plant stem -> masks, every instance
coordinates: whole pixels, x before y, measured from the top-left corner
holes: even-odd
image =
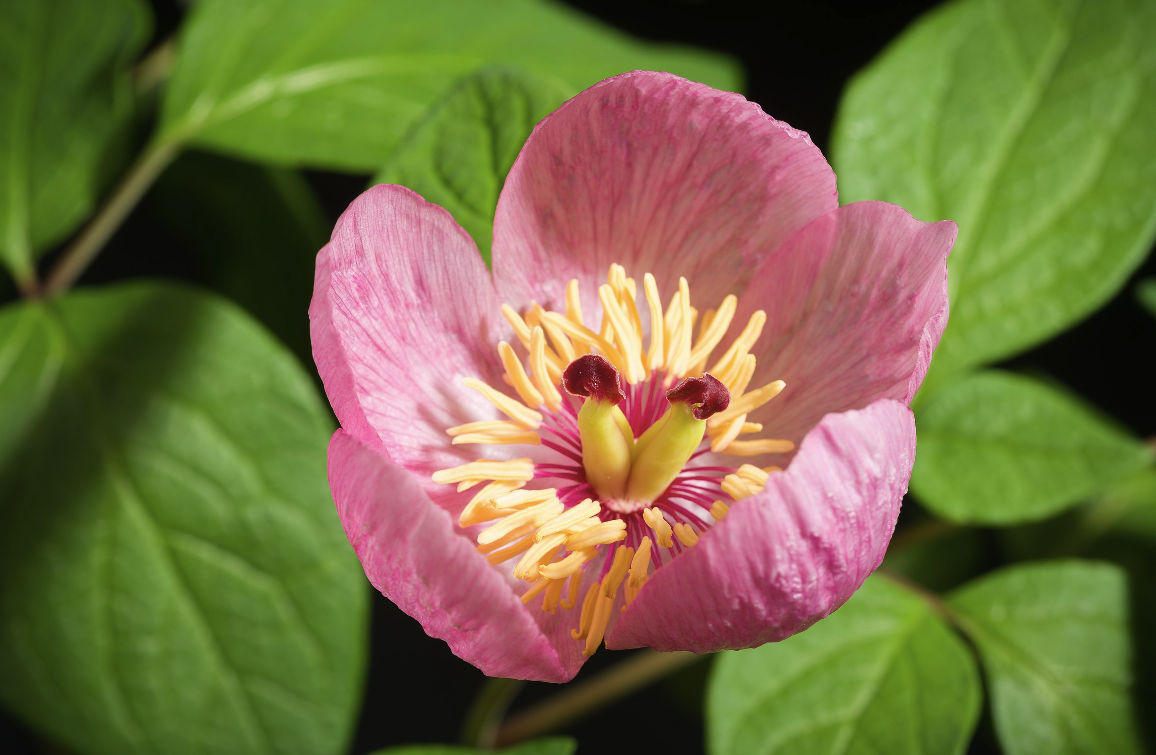
[[[608,704],[704,657],[687,651],[662,653],[651,650],[641,650],[627,659],[589,679],[578,683],[551,697],[512,716],[503,723],[497,733],[495,745],[504,746],[546,734],[604,705]]]
[[[100,209],[81,233],[66,250],[49,276],[44,288],[46,295],[60,294],[70,288],[88,266],[159,175],[175,158],[179,152],[179,146],[170,142],[153,142],[141,153]]]
[[[487,678],[472,704],[463,724],[460,741],[463,745],[488,749],[495,745],[499,728],[503,717],[519,691],[525,686],[525,681],[502,678]]]

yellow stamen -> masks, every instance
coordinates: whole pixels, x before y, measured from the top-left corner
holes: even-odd
[[[612,600],[616,597],[618,588],[627,575],[635,552],[633,548],[627,547],[620,547],[616,549],[611,567],[602,581],[602,595]]]
[[[736,399],[732,398],[730,405],[726,410],[711,417],[709,421],[717,425],[728,422],[739,416],[747,414],[767,403],[781,392],[786,385],[782,380],[776,380],[754,391],[747,393]]]
[[[583,602],[578,630],[571,630],[571,635],[573,639],[581,640],[587,637],[591,626],[595,606],[600,596],[599,587],[599,583],[595,583],[590,586],[585,595]]]
[[[567,542],[567,547],[572,550],[580,550],[600,545],[605,545],[626,539],[625,520],[609,520],[589,528],[580,533],[570,536]]]
[[[702,326],[698,340],[691,352],[690,359],[691,364],[705,363],[709,358],[710,354],[717,346],[726,333],[737,308],[737,298],[733,295],[727,295],[717,310],[709,320],[704,316]]]
[[[544,329],[561,361],[568,365],[571,362],[579,355],[576,351],[573,344],[561,329],[555,324],[543,318],[541,325]]]
[[[725,430],[711,441],[711,451],[717,453],[724,451],[741,433],[746,423],[746,415],[744,414],[735,418],[727,425],[725,425]]]
[[[558,606],[564,584],[564,580],[549,580],[549,585],[546,590],[542,605],[542,609],[548,613],[553,614]]]
[[[552,382],[557,383],[561,382],[561,376],[567,364],[552,348],[546,345],[543,351],[546,367],[544,372]],[[533,329],[544,326],[541,317],[546,313],[537,302],[532,302],[530,309],[526,312],[525,321],[531,332],[531,343],[527,345],[527,350],[532,350]]]
[[[501,481],[528,481],[533,479],[534,469],[532,461],[527,457],[505,461],[500,461],[481,459],[455,467],[434,472],[431,479],[436,483],[441,484],[459,483],[459,492],[486,480]]]
[[[446,432],[453,437],[452,444],[456,445],[476,443],[501,445],[518,444],[540,445],[541,437],[534,431],[525,429],[520,423],[495,420],[469,423],[448,429]]]
[[[533,583],[531,587],[521,596],[521,602],[527,604],[535,597],[543,592],[549,587],[550,581],[539,579]]]
[[[565,296],[565,316],[577,325],[582,325],[583,323],[579,285],[578,279],[571,279],[567,285]]]
[[[673,546],[672,533],[672,529],[660,510],[656,508],[647,508],[643,510],[643,517],[646,524],[655,532],[657,544],[662,547],[669,548]]]
[[[498,522],[481,531],[476,539],[479,544],[486,544],[496,541],[508,533],[529,524],[537,526],[559,514],[563,509],[563,504],[555,498],[536,504],[515,512]]]
[[[588,657],[594,653],[602,642],[616,595],[618,589],[626,575],[634,552],[632,548],[624,547],[618,549],[615,553],[613,562],[609,571],[602,581],[598,602],[593,613],[584,651],[584,655]]]
[[[749,484],[736,474],[727,474],[720,487],[723,493],[737,501],[754,495],[757,491],[753,490]]]
[[[754,375],[757,361],[755,356],[749,354],[744,357],[736,374],[733,378],[732,382],[727,384],[732,394],[732,399],[742,396],[747,389]]]
[[[631,604],[641,588],[649,578],[649,568],[651,563],[652,541],[648,536],[644,536],[631,562],[629,572],[629,578],[626,584],[626,604]]]
[[[722,501],[715,501],[710,508],[710,514],[716,521],[720,521],[726,517],[729,513],[730,507]]]
[[[794,450],[795,446],[792,441],[780,439],[762,439],[747,441],[735,441],[727,448],[726,453],[739,456],[753,456],[767,454],[787,453]]]
[[[556,491],[553,487],[536,490],[518,490],[498,495],[492,503],[499,509],[524,509],[530,506],[555,499]]]
[[[688,523],[679,522],[674,525],[674,533],[682,545],[689,547],[696,545],[699,539],[699,536]]]
[[[506,320],[508,321],[522,345],[527,348],[529,347],[531,329],[519,314],[508,304],[501,305],[501,311]]]
[[[528,536],[507,547],[490,553],[487,557],[487,561],[492,565],[496,565],[501,564],[522,553],[528,549],[533,545],[533,538]]]
[[[724,355],[710,372],[718,376],[739,363],[749,352],[761,334],[762,329],[766,321],[766,313],[762,310],[757,310],[750,317],[746,326]]]
[[[650,344],[647,355],[647,364],[650,370],[657,370],[661,368],[665,359],[663,312],[655,278],[651,273],[645,273],[644,278],[644,289],[650,313]]]
[[[606,597],[599,591],[595,598],[595,606],[592,613],[591,622],[586,639],[583,655],[590,658],[601,644],[608,624],[613,603],[613,599]]]
[[[572,608],[576,604],[583,578],[583,574],[580,568],[570,576],[567,597],[561,604],[563,609],[568,610]],[[593,557],[593,551],[591,551],[591,557]]]
[[[643,364],[641,354],[641,342],[636,338],[632,322],[615,297],[613,289],[608,285],[604,285],[599,288],[599,297],[617,342],[620,346],[626,366],[624,371],[626,380],[631,385],[639,384],[646,376],[646,370]]]
[[[580,324],[572,321],[554,312],[546,312],[544,316],[545,320],[557,325],[567,336],[573,340],[596,349],[621,372],[625,372],[624,360],[620,351],[603,337]]]
[[[738,476],[750,485],[762,487],[766,485],[769,476],[768,472],[760,468],[750,464],[743,464],[737,471]]]
[[[541,406],[544,401],[543,396],[533,384],[524,369],[521,361],[517,356],[509,343],[502,341],[497,348],[510,383],[524,403],[531,409],[536,409]]]
[[[539,541],[548,536],[557,533],[564,532],[573,526],[591,517],[595,517],[600,511],[601,507],[599,503],[588,498],[552,519],[544,523],[538,530],[534,537]]]
[[[464,508],[459,517],[459,526],[467,527],[506,515],[506,512],[495,512],[492,505],[494,499],[521,488],[525,483],[521,481],[504,481],[500,482],[491,482],[478,491],[471,500]]]
[[[513,574],[517,579],[537,579],[540,566],[550,562],[560,550],[567,537],[563,532],[543,538],[540,542],[536,542],[526,552],[515,567]]]
[[[550,374],[546,356],[545,332],[541,326],[536,326],[532,329],[531,336],[530,355],[531,379],[543,397],[547,406],[551,412],[557,412],[560,407],[562,398],[556,386],[556,382]]]
[[[493,552],[514,542],[533,534],[534,528],[532,524],[527,524],[508,533],[492,543],[484,544],[480,544],[476,546],[477,551],[483,554],[488,554]]]
[[[497,408],[511,419],[529,429],[535,429],[540,426],[543,419],[541,413],[527,407],[520,402],[496,390],[480,380],[473,378],[463,378],[462,383],[468,387],[478,391]]]
[[[760,432],[764,429],[762,424],[747,421],[741,424],[740,435]],[[707,436],[712,438],[717,437],[723,433],[730,426],[712,426],[708,425],[707,432]]]
[[[588,548],[570,553],[560,560],[541,566],[539,572],[542,577],[559,580],[564,579],[568,576],[577,576],[580,582],[582,566],[597,555],[597,548]],[[575,592],[578,588],[572,587]]]

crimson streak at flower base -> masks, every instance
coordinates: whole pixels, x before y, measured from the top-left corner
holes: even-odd
[[[908,405],[924,376],[947,319],[946,257],[956,233],[953,223],[921,223],[896,206],[873,202],[838,207],[833,173],[806,135],[770,118],[743,98],[664,74],[638,72],[613,78],[578,95],[538,125],[510,172],[496,212],[491,276],[468,235],[442,210],[400,186],[376,186],[353,202],[320,255],[310,316],[315,359],[341,426],[329,446],[330,485],[347,533],[372,583],[460,656],[492,675],[565,682],[598,647],[707,651],[755,646],[800,632],[841,605],[881,562],[914,461],[915,431]]]

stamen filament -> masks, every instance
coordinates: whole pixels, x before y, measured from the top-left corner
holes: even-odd
[[[478,391],[497,408],[511,419],[529,429],[535,429],[540,426],[543,420],[542,414],[530,408],[510,397],[500,392],[478,379],[468,377],[462,379],[462,383],[468,387]]]
[[[576,551],[617,542],[625,539],[627,535],[625,521],[618,519],[603,522],[575,535],[570,536],[566,543],[568,548]]]
[[[543,396],[533,384],[525,371],[521,361],[517,356],[509,343],[502,341],[498,347],[499,355],[511,384],[522,400],[529,408],[536,409],[544,403]]]
[[[730,421],[739,416],[748,414],[777,396],[785,388],[785,383],[781,380],[776,380],[754,391],[732,399],[730,406],[725,410],[715,415],[711,420],[714,424],[721,424]]]

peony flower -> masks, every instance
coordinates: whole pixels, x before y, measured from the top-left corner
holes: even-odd
[[[318,258],[310,325],[316,363],[340,425],[329,448],[329,481],[346,532],[373,585],[464,659],[491,675],[562,682],[600,646],[705,652],[752,647],[800,632],[838,608],[883,560],[916,454],[911,403],[947,320],[946,258],[957,232],[952,222],[922,223],[894,205],[870,201],[838,207],[834,174],[807,135],[773,119],[744,98],[665,74],[636,72],[609,79],[577,95],[536,127],[508,176],[495,216],[491,275],[471,239],[445,211],[401,186],[376,185],[350,204]]]

